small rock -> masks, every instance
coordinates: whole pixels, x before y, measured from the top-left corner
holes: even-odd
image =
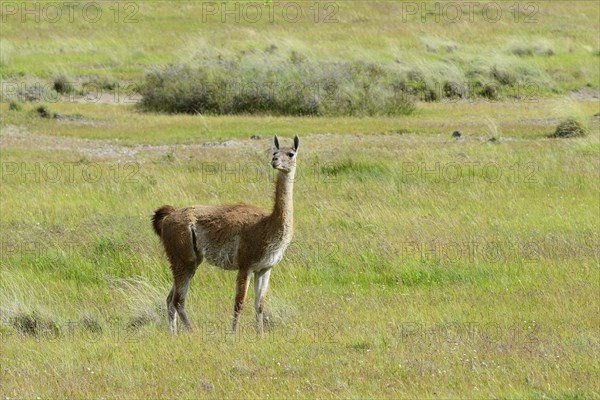
[[[262,139],[262,136],[258,135],[252,135],[251,138],[253,140],[258,140]]]
[[[463,134],[459,131],[457,130],[452,133],[452,137],[456,138],[460,138],[462,135]]]
[[[205,391],[210,391],[214,390],[214,386],[213,384],[209,382],[203,381],[201,384],[202,389],[207,390]]]

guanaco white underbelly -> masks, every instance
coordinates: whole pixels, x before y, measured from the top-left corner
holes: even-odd
[[[236,257],[240,239],[239,235],[233,236],[231,239],[218,244],[212,243],[206,238],[206,234],[201,229],[198,233],[197,246],[201,254],[202,258],[210,264],[217,267],[228,270],[234,270],[238,269]]]
[[[210,264],[217,267],[228,270],[237,270],[239,267],[237,258],[240,236],[235,234],[231,239],[218,243],[211,243],[206,236],[206,234],[202,229],[198,229],[197,234],[197,247],[200,252],[203,259]],[[291,241],[291,234],[286,232],[283,237],[266,247],[261,258],[251,266],[253,270],[259,270],[266,268],[273,267],[281,261],[285,252]]]

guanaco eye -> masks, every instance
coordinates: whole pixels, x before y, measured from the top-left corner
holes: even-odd
[[[296,154],[294,153],[288,153],[288,156],[291,158]]]

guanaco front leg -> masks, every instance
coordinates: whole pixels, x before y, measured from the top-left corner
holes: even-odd
[[[233,332],[237,331],[238,322],[240,314],[241,313],[246,296],[249,284],[249,273],[247,269],[241,268],[238,272],[236,282],[236,291],[234,305],[234,313],[233,317],[232,328]]]
[[[268,288],[271,268],[267,268],[269,269],[264,269],[255,273],[254,281],[255,293],[255,307],[257,330],[257,334],[259,337],[263,336],[264,328],[264,307],[266,300],[266,293]]]

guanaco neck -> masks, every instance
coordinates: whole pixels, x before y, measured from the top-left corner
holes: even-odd
[[[274,220],[286,227],[291,227],[293,222],[293,186],[295,173],[295,169],[288,172],[280,171],[278,173],[275,192],[275,200],[272,214],[271,215]]]

